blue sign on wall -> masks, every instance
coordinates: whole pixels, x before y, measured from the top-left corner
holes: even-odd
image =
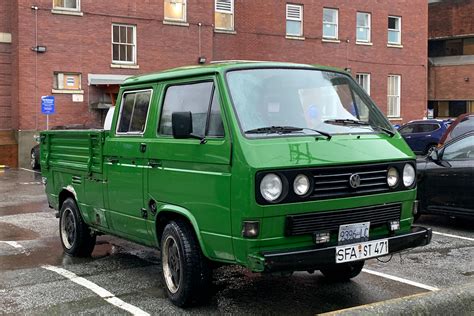
[[[53,96],[42,96],[41,99],[41,111],[42,113],[47,115],[54,114],[55,112],[55,97]]]

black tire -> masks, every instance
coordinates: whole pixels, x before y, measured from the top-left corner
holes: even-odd
[[[207,301],[210,295],[210,288],[212,280],[212,272],[208,260],[203,255],[197,239],[191,226],[183,221],[176,220],[168,223],[165,228],[161,240],[162,279],[168,297],[174,305],[181,307],[186,307],[201,304]]]
[[[36,146],[31,150],[30,161],[30,166],[33,170],[37,170],[40,168],[39,155],[39,148],[40,147]]]
[[[330,266],[320,270],[326,278],[330,281],[335,282],[343,282],[348,281],[353,278],[360,274],[360,273],[363,268],[365,261],[355,261],[357,262],[352,262],[336,264]]]
[[[75,257],[89,257],[94,249],[96,241],[96,235],[92,233],[88,226],[84,222],[76,203],[73,198],[67,198],[61,206],[59,225],[60,239],[65,253]]]

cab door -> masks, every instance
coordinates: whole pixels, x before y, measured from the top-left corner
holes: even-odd
[[[153,92],[152,88],[144,88],[123,92],[117,121],[105,145],[104,156],[104,164],[107,175],[108,216],[115,233],[144,243],[149,237],[143,210],[144,206],[144,168],[147,164],[145,157],[147,146],[143,136],[146,129],[147,119]]]
[[[214,76],[189,79],[185,81],[172,81],[163,83],[155,136],[147,141],[149,146],[146,155],[149,165],[147,177],[148,189],[148,200],[157,202],[157,210],[168,210],[187,213],[194,218],[199,227],[198,233],[206,245],[209,245],[210,257],[233,260],[230,207],[230,164],[231,146],[230,137],[221,106],[220,96],[217,87]],[[172,122],[171,118],[173,112],[192,112],[193,134],[204,139],[175,139],[172,135]]]

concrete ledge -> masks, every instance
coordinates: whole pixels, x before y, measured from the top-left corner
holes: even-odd
[[[433,292],[423,293],[391,300],[356,307],[328,313],[321,315],[474,315],[474,282]]]

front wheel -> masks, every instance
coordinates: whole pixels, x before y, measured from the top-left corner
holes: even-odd
[[[183,221],[172,221],[165,226],[161,241],[162,273],[163,282],[165,286],[167,294],[172,303],[180,307],[184,307],[201,303],[208,299],[211,282],[211,270],[207,261],[202,252],[192,227]]]
[[[352,262],[336,264],[330,266],[320,270],[326,278],[331,281],[337,282],[341,282],[348,281],[353,278],[360,274],[360,273],[363,268],[365,261],[359,261],[355,262]]]
[[[96,235],[91,232],[89,228],[84,222],[80,214],[80,212],[75,201],[71,198],[67,198],[62,205],[60,212],[60,218],[59,225],[60,237],[63,248],[64,251],[68,254],[75,257],[86,257],[90,256],[95,246],[96,240]]]

